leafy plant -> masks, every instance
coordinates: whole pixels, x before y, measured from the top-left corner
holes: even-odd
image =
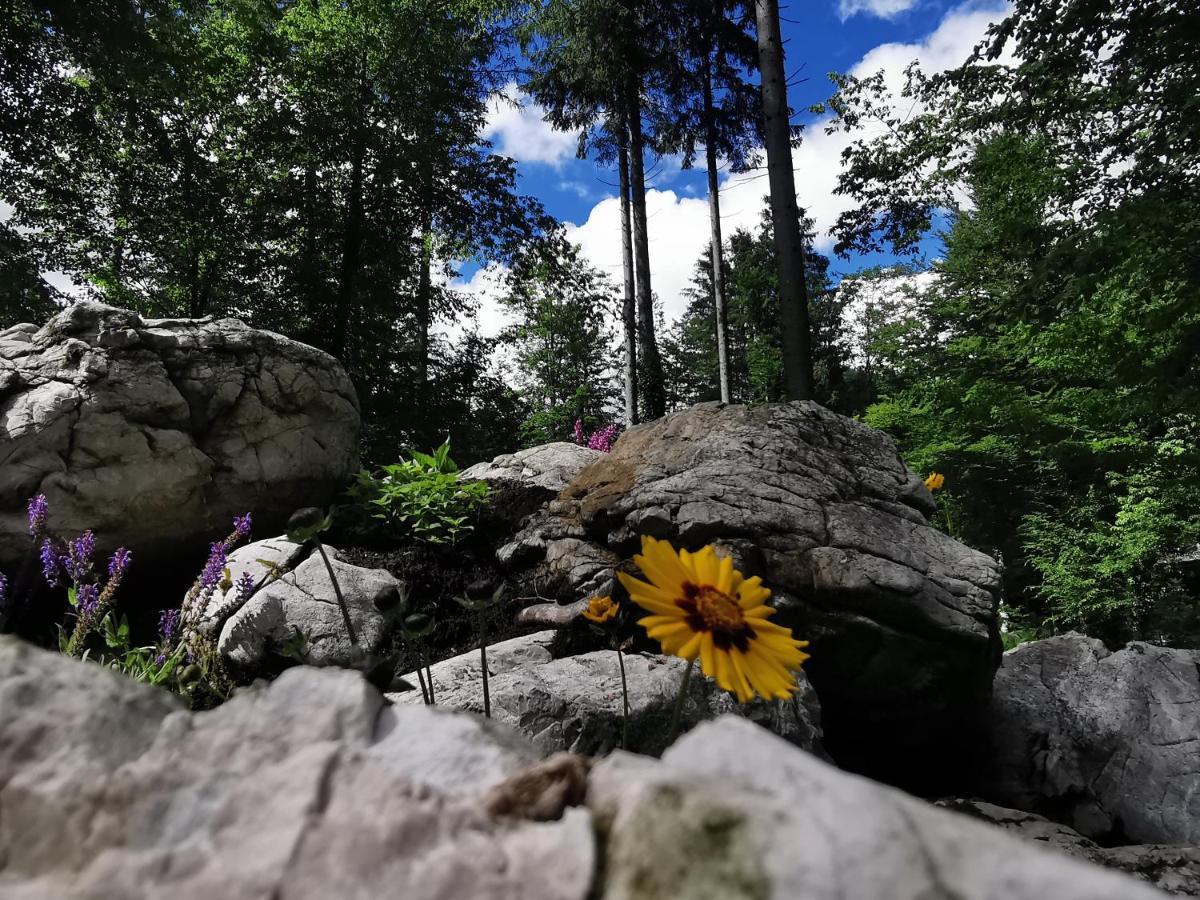
[[[359,472],[351,495],[367,506],[373,518],[384,522],[393,529],[430,544],[455,544],[473,529],[472,516],[484,504],[491,491],[485,482],[463,482],[458,479],[458,468],[449,456],[450,446],[447,440],[432,455],[411,450],[408,460],[383,467],[376,476],[366,471]]]

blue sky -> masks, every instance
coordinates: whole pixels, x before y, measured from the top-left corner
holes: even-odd
[[[789,101],[806,127],[805,142],[794,152],[798,200],[818,221],[817,248],[829,254],[833,243],[826,231],[846,202],[832,194],[846,137],[825,135],[821,122],[806,109],[827,99],[832,90],[827,74],[834,71],[866,75],[881,69],[898,90],[905,66],[917,58],[926,71],[942,70],[962,62],[988,26],[1007,10],[1003,0],[974,0],[963,4],[938,0],[814,0],[810,4],[793,3],[781,6],[787,71],[794,77],[798,69],[807,80],[790,88]],[[485,132],[499,153],[516,159],[522,191],[539,198],[549,212],[568,224],[568,230],[594,265],[620,280],[620,237],[614,171],[575,157],[576,136],[550,130],[537,107],[524,100],[521,108],[496,103]],[[668,320],[683,310],[682,291],[708,238],[706,184],[703,170],[682,171],[677,160],[667,158],[652,165],[648,158],[648,224],[653,288],[662,300]],[[726,233],[756,224],[766,189],[765,177],[725,175],[722,182],[723,226]],[[488,298],[492,277],[487,271],[467,269],[459,285],[482,298],[480,319],[484,332],[494,331],[500,320]],[[833,268],[840,275],[871,264],[892,261],[890,257],[857,257],[848,261],[835,258]]]

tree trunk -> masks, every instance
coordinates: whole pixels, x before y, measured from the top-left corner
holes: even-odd
[[[723,403],[732,403],[728,345],[726,301],[724,294],[724,284],[716,144],[717,138],[714,113],[710,61],[706,58],[703,76],[703,95],[706,130],[706,153],[711,231],[710,253],[712,288],[714,300],[720,398]]]
[[[791,148],[791,137],[782,45],[780,38],[778,0],[755,0],[759,65],[761,76],[763,117],[768,166],[772,217],[778,269],[785,393],[788,399],[813,399],[813,370],[807,294],[804,272],[804,252],[797,202]]]
[[[432,260],[432,226],[430,213],[426,210],[422,224],[419,279],[416,299],[418,324],[417,333],[417,387],[419,404],[423,404],[428,378],[429,348],[429,338],[431,322]]]
[[[353,151],[350,186],[340,272],[340,279],[330,351],[336,358],[343,359],[347,344],[348,322],[353,308],[362,237],[363,201],[363,173],[365,158],[365,148],[360,128]]]
[[[664,416],[666,404],[663,371],[655,336],[653,301],[650,276],[644,172],[644,141],[642,131],[638,79],[631,77],[628,83],[628,117],[629,149],[631,161],[631,202],[633,217],[633,237],[637,287],[637,300],[639,323],[639,353],[642,365],[641,383],[647,418],[654,419]]]
[[[626,423],[632,425],[638,423],[637,345],[637,321],[633,251],[630,231],[631,225],[630,194],[630,164],[626,136],[618,135],[620,198],[624,292],[622,310],[624,346],[624,400]]]

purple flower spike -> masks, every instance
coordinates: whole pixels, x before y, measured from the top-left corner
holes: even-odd
[[[249,512],[242,516],[234,518],[233,523],[236,534],[241,538],[245,538],[249,536],[251,529],[251,515]]]
[[[2,573],[0,573],[0,607],[3,606],[7,598],[8,581],[6,576]]]
[[[598,450],[605,453],[610,452],[618,436],[619,430],[615,424],[611,424],[601,429],[593,434],[589,440],[587,446],[591,449]]]
[[[42,565],[44,578],[48,586],[55,588],[58,584],[59,567],[60,562],[50,539],[46,538],[42,544],[40,552],[40,560]]]
[[[98,587],[94,584],[83,584],[78,589],[76,598],[77,602],[77,606],[80,616],[85,617],[90,617],[95,610],[98,602]]]
[[[87,530],[76,539],[69,544],[67,556],[63,558],[62,562],[72,580],[77,583],[83,582],[90,572],[92,559],[95,551],[95,536],[91,530]]]
[[[226,563],[226,551],[222,542],[216,542],[211,545],[209,557],[200,577],[200,585],[203,592],[210,592],[216,587],[220,580]]]
[[[161,640],[164,644],[169,644],[174,636],[178,628],[180,620],[180,609],[169,609],[162,612],[159,622],[159,633]]]
[[[167,655],[161,652],[154,658],[154,664],[160,666],[164,664],[167,660]]]
[[[583,425],[581,419],[576,419],[574,424],[573,439],[574,443],[581,445],[586,445],[586,442]]]
[[[43,533],[48,513],[48,502],[45,494],[38,494],[29,500],[27,508],[28,516],[29,534],[36,539]]]
[[[108,572],[110,579],[115,579],[121,577],[127,568],[131,560],[131,553],[125,548],[118,548],[111,557],[108,566]]]

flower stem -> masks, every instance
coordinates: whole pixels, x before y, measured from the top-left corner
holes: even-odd
[[[421,648],[421,659],[425,667],[426,677],[428,685],[429,701],[429,705],[435,705],[434,686],[431,668],[427,661],[424,647]]]
[[[343,616],[344,622],[351,644],[356,645],[358,643],[346,603],[342,594],[339,583],[320,539],[314,536],[313,540],[325,564],[334,589],[338,604]]]
[[[688,662],[687,668],[681,679],[679,692],[673,710],[669,736],[668,746],[674,742],[678,734],[682,711],[686,697],[691,674],[695,663],[695,658]]]
[[[486,652],[486,634],[484,622],[481,615],[480,622],[480,646],[481,668],[483,687],[484,710],[486,718],[491,718],[490,702],[489,679]]]
[[[616,650],[621,678],[623,701],[622,732],[622,737],[621,750],[628,750],[628,729],[629,705],[627,683],[622,651],[619,648]]]
[[[428,706],[430,702],[423,674],[423,657],[418,655],[416,660],[417,662],[416,671],[420,685],[423,700],[424,704]]]

